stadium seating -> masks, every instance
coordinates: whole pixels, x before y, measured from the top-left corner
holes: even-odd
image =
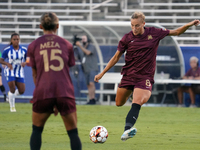
[[[10,37],[9,35],[14,32],[18,32],[21,36],[21,42],[24,43],[28,43],[36,38],[40,35],[42,35],[42,30],[38,29],[39,23],[39,19],[42,13],[45,12],[55,12],[58,16],[60,20],[86,20],[90,19],[91,14],[94,15],[95,13],[99,13],[102,11],[97,7],[102,6],[100,7],[106,10],[108,6],[109,7],[113,7],[119,5],[116,3],[104,3],[100,5],[99,6],[100,2],[97,3],[95,2],[91,4],[86,2],[85,0],[78,0],[74,1],[70,0],[61,1],[57,0],[38,1],[24,0],[26,1],[5,0],[0,2],[0,22],[1,20],[0,29],[0,42],[6,42],[8,41]],[[29,37],[28,39],[26,38]]]
[[[18,32],[21,36],[21,42],[24,43],[29,42],[41,35],[42,35],[42,31],[38,27],[39,23],[39,19],[42,13],[48,11],[56,12],[60,20],[79,20],[110,21],[128,21],[130,17],[133,12],[138,10],[143,12],[146,16],[146,22],[151,23],[156,23],[161,25],[169,29],[173,29],[186,23],[194,19],[200,19],[200,9],[199,11],[200,3],[195,0],[159,0],[161,1],[153,0],[149,1],[145,0],[116,0],[112,1],[104,0],[93,0],[93,4],[88,0],[1,0],[0,5],[0,42],[7,42],[10,34],[14,32]],[[200,26],[196,27],[193,27],[184,34],[179,36],[174,38],[178,40],[178,44],[200,44],[200,40],[199,33]],[[29,38],[25,37],[29,36]]]

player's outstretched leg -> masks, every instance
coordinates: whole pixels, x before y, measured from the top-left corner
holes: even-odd
[[[133,103],[131,108],[128,114],[127,114],[125,127],[124,132],[121,137],[121,140],[125,141],[126,140],[133,137],[136,133],[137,132],[136,128],[133,128],[134,125],[138,117],[141,106],[139,104]]]
[[[137,130],[138,129],[131,127],[133,128],[131,128],[127,130],[122,134],[121,139],[122,141],[126,141],[127,139],[131,138],[136,134]]]

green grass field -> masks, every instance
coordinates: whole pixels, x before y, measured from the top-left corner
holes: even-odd
[[[94,106],[77,105],[78,117],[78,124],[79,134],[82,142],[83,150],[155,150],[200,150],[200,108],[186,108],[164,107],[142,107],[139,118],[136,124],[138,131],[135,137],[124,142],[121,141],[120,138],[124,128],[125,117],[131,106],[115,107],[117,106],[102,106],[98,105]],[[32,128],[31,117],[31,111],[32,107],[31,104],[25,103],[17,103],[16,105],[17,113],[10,113],[8,103],[0,103],[0,150],[29,150],[29,140]],[[69,140],[60,116],[55,117],[52,115],[47,122],[43,133],[42,139],[43,141],[41,150],[63,150],[70,149]],[[109,135],[107,141],[103,144],[94,144],[89,139],[89,132],[92,127],[97,125],[101,125],[107,128]]]

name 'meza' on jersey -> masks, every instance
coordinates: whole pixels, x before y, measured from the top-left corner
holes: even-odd
[[[6,47],[3,52],[2,54],[2,58],[9,63],[12,64],[13,69],[11,70],[6,66],[4,70],[5,76],[9,76],[13,77],[24,78],[24,70],[22,66],[21,67],[21,63],[26,61],[27,49],[26,47],[21,46],[20,45],[18,50],[15,50],[11,44],[10,46]]]

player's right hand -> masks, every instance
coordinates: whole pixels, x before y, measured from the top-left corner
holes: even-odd
[[[5,68],[7,66],[3,64],[2,63],[2,67]]]
[[[101,73],[99,74],[94,77],[94,81],[97,82],[103,77],[103,74]]]
[[[11,70],[13,70],[12,64],[8,63],[7,62],[7,67]]]
[[[26,63],[27,62],[24,62],[20,64],[22,65],[20,66],[25,67]]]

